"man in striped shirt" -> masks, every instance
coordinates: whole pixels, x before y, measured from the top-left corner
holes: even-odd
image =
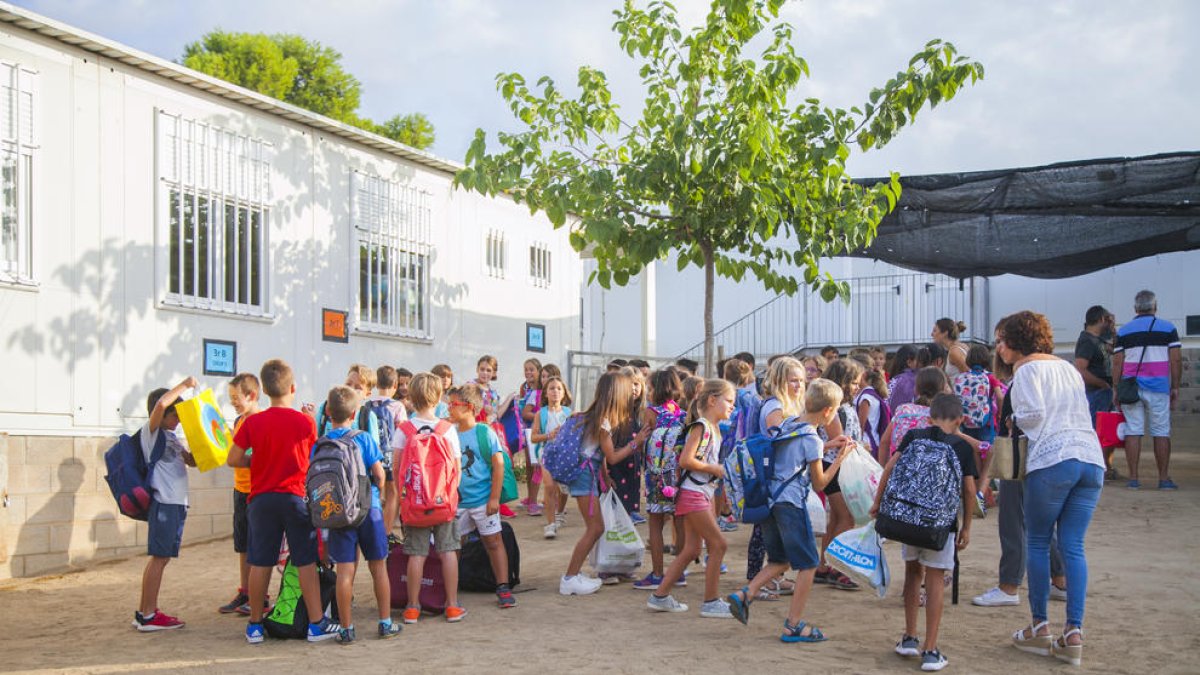
[[[1182,371],[1181,344],[1177,329],[1170,322],[1156,317],[1157,305],[1155,293],[1145,289],[1136,295],[1134,308],[1137,316],[1119,329],[1113,353],[1112,366],[1114,377],[1137,378],[1139,402],[1121,405],[1114,388],[1114,403],[1126,416],[1125,448],[1130,477],[1126,487],[1139,489],[1138,468],[1142,437],[1148,433],[1152,436],[1160,490],[1174,490],[1178,488],[1170,478],[1168,472],[1170,452],[1170,412],[1177,397]]]

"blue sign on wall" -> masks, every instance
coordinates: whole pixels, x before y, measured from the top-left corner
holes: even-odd
[[[546,330],[545,325],[537,324],[527,323],[526,346],[527,351],[534,352],[545,353],[546,349]]]
[[[203,371],[205,375],[225,376],[231,377],[237,374],[237,343],[231,341],[203,339],[204,363]]]

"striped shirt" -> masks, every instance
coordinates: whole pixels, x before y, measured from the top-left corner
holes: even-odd
[[[1182,348],[1177,328],[1168,321],[1146,314],[1139,315],[1119,329],[1113,353],[1124,353],[1122,377],[1137,377],[1139,388],[1148,392],[1169,393],[1170,387],[1169,350]]]

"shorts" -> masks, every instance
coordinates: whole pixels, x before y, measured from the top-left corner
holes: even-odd
[[[814,536],[807,510],[788,503],[780,502],[771,507],[770,515],[761,525],[761,531],[768,562],[777,564],[786,563],[794,570],[814,569],[819,565],[819,559]]]
[[[1132,404],[1121,404],[1121,412],[1125,415],[1126,436],[1144,436],[1148,428],[1150,436],[1163,438],[1170,436],[1170,393],[1147,391],[1139,388],[1139,401]]]
[[[501,521],[499,513],[488,515],[486,505],[470,508],[459,508],[457,514],[457,525],[460,536],[465,536],[474,531],[478,531],[481,536],[489,536],[499,534],[501,530]]]
[[[384,527],[382,512],[378,507],[372,507],[367,516],[357,528],[345,528],[329,530],[327,549],[330,559],[336,563],[356,563],[358,550],[362,551],[364,559],[368,561],[385,560],[388,555],[387,533]]]
[[[677,497],[677,501],[675,505],[675,514],[681,516],[696,512],[700,512],[712,509],[712,500],[707,494],[698,491],[686,489],[680,489]]]
[[[172,504],[161,504],[156,501],[152,501],[149,510],[148,519],[147,551],[149,556],[165,558],[176,558],[179,554],[183,531],[187,515],[187,506]]]
[[[585,467],[567,486],[568,492],[571,497],[599,496],[599,486],[594,473],[589,467]]]
[[[410,556],[427,556],[429,552],[429,543],[432,536],[435,550],[440,553],[455,551],[461,549],[461,539],[458,529],[458,521],[455,519],[448,522],[428,527],[405,527],[404,534],[403,551]]]
[[[280,548],[286,534],[291,561],[297,568],[315,563],[318,558],[317,536],[305,501],[302,497],[288,493],[260,493],[249,500],[248,517],[251,534],[248,550],[248,561],[251,566],[270,567],[278,563]]]
[[[247,553],[248,549],[249,533],[248,508],[247,504],[248,494],[235,489],[233,493],[233,546],[236,553]]]
[[[950,571],[954,569],[954,557],[956,546],[956,533],[951,532],[947,539],[946,544],[939,550],[928,549],[916,547],[905,544],[901,544],[901,558],[906,562],[918,562],[925,567]]]
[[[394,482],[394,474],[392,468],[388,467],[384,467],[385,482]]]
[[[841,492],[839,478],[839,474],[834,474],[822,492],[827,497],[837,494]],[[832,464],[833,463],[822,460],[824,470],[827,472]]]

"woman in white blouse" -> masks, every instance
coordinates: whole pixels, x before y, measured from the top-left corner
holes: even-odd
[[[1054,656],[1077,665],[1082,657],[1082,626],[1087,585],[1087,566],[1084,549],[1084,538],[1103,485],[1104,461],[1098,440],[1092,428],[1082,378],[1072,364],[1053,356],[1053,333],[1045,316],[1024,310],[1001,320],[996,347],[1001,358],[1015,368],[1011,397],[1015,422],[1028,438],[1024,502],[1028,558],[1027,569],[1032,625],[1013,634],[1013,644],[1023,651]],[[1066,572],[1067,590],[1066,620],[1061,636],[1052,637],[1046,614],[1050,583],[1049,546],[1056,524]]]

